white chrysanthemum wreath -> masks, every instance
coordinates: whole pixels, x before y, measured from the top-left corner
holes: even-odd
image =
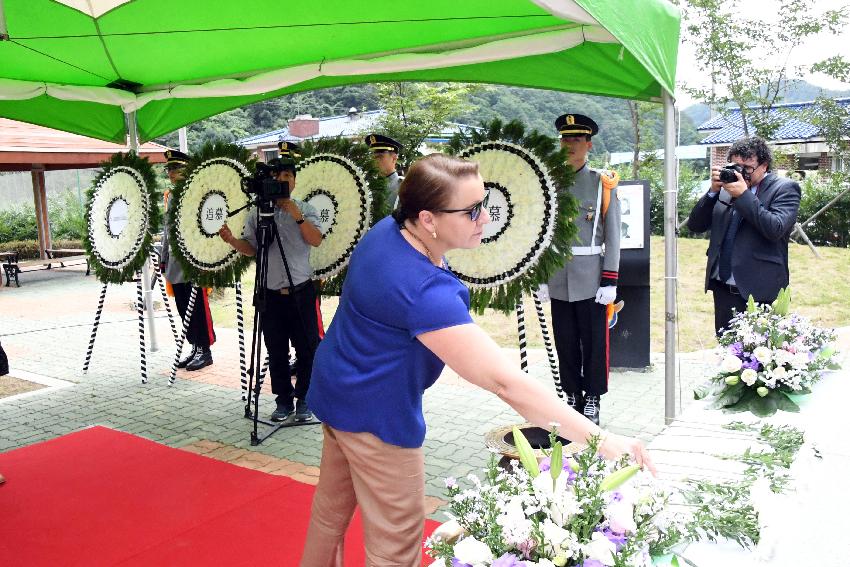
[[[318,154],[308,158],[298,165],[296,192],[293,196],[314,206],[319,214],[320,228],[324,237],[321,245],[311,249],[310,262],[317,280],[327,278],[337,273],[347,265],[355,245],[364,235],[370,224],[371,195],[364,172],[352,161],[342,156],[333,154]]]
[[[202,163],[194,169],[182,188],[175,211],[177,239],[183,258],[196,269],[204,271],[219,271],[227,268],[239,259],[240,254],[220,238],[217,231],[226,222],[234,234],[240,237],[248,214],[247,208],[228,218],[228,213],[244,207],[249,199],[242,189],[242,180],[250,175],[248,169],[239,161],[229,158],[213,158]]]
[[[111,169],[103,176],[92,194],[88,216],[88,232],[93,254],[104,267],[119,270],[133,262],[140,250],[148,233],[150,197],[144,179],[139,172],[129,167],[119,166]]]
[[[487,288],[499,286],[518,278],[535,266],[540,256],[551,245],[558,213],[558,199],[555,186],[542,162],[532,153],[518,145],[506,142],[496,141],[476,145],[462,151],[459,156],[479,163],[479,170],[490,193],[488,209],[492,222],[485,227],[481,246],[475,249],[451,251],[447,256],[452,271],[472,288]]]

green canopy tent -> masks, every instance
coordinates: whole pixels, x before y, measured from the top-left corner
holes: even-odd
[[[211,0],[0,0],[0,116],[121,143],[129,136],[131,144],[146,141],[203,118],[253,102],[289,93],[355,83],[414,80],[498,83],[665,103],[667,157],[674,157],[675,139],[673,98],[680,14],[667,0],[435,0],[389,4],[373,0],[288,3],[260,0],[251,3]],[[675,159],[669,159],[666,173],[665,216],[667,271],[666,287],[667,418],[673,418],[673,362],[675,354]]]

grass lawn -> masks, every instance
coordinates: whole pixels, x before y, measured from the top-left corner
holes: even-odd
[[[807,247],[791,243],[789,252],[791,276],[792,308],[822,326],[845,326],[850,324],[850,249],[819,248],[820,259],[815,258]],[[697,239],[679,239],[678,244],[678,314],[679,328],[678,351],[685,352],[710,348],[716,345],[713,332],[713,305],[711,295],[703,293],[707,240]],[[664,340],[664,256],[663,237],[651,237],[651,309],[651,348],[653,352],[663,352]],[[518,347],[516,317],[489,310],[483,315],[474,317],[477,323],[503,347]],[[212,296],[211,307],[215,324],[226,327],[235,327],[235,295],[233,289],[218,290]],[[526,297],[525,306],[528,342],[530,346],[541,347],[543,343],[532,300]],[[251,326],[253,311],[250,301],[254,275],[253,267],[245,275],[243,282],[246,323]],[[326,327],[330,323],[338,302],[336,296],[322,299],[322,311]],[[545,308],[547,319],[549,315],[548,303]]]

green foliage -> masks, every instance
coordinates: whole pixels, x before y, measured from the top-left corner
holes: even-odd
[[[98,279],[104,283],[123,283],[132,280],[136,272],[141,269],[148,257],[153,240],[152,235],[160,231],[162,219],[158,203],[161,199],[156,187],[156,177],[152,167],[147,158],[138,156],[135,152],[131,151],[127,153],[116,153],[107,161],[102,164],[102,169],[92,182],[92,187],[86,192],[85,220],[88,224],[94,193],[103,179],[113,168],[121,166],[132,168],[141,174],[149,198],[148,209],[148,231],[145,235],[142,244],[133,260],[122,268],[116,269],[103,265],[98,259],[94,251],[87,225],[83,238],[83,246],[89,258],[91,267]]]
[[[49,219],[53,238],[60,238],[81,240],[86,232],[85,205],[81,202],[76,191],[72,190],[67,190],[61,193],[49,196]]]
[[[715,482],[704,480],[694,480],[689,482],[688,488],[682,492],[693,516],[686,526],[688,538],[694,541],[705,539],[712,541],[724,538],[737,542],[741,547],[747,548],[758,543],[760,536],[758,521],[758,514],[750,501],[750,485],[743,483]]]
[[[38,239],[38,233],[34,205],[23,204],[14,207],[0,210],[0,243],[5,242]]]
[[[755,134],[769,140],[783,120],[769,111],[783,99],[789,88],[809,70],[809,66],[789,66],[790,54],[802,44],[825,31],[837,35],[845,25],[846,9],[830,10],[819,9],[817,0],[783,0],[762,17],[748,18],[745,26],[737,25],[745,3],[740,0],[684,0],[682,4],[686,33],[685,40],[694,46],[696,58],[700,66],[706,70],[711,82],[710,86],[685,88],[687,92],[722,113],[731,106],[738,108],[744,118],[743,126],[746,137]],[[843,59],[837,56],[815,64],[814,68],[824,72],[841,73]],[[784,54],[779,63],[775,58],[765,57],[765,46],[770,46],[770,53]]]
[[[168,240],[172,255],[178,260],[187,281],[191,281],[200,286],[217,288],[232,285],[234,281],[239,281],[242,275],[252,261],[251,257],[238,254],[237,259],[224,268],[217,271],[201,270],[188,261],[179,245],[179,239],[176,222],[167,223],[169,234]],[[205,162],[215,158],[229,158],[246,165],[250,170],[254,168],[255,162],[248,150],[243,147],[220,141],[212,141],[204,144],[200,151],[194,153],[186,167],[184,173],[185,177],[176,184],[170,198],[175,199],[175,203],[179,201],[188,181],[195,169]]]
[[[414,160],[421,156],[419,149],[426,138],[436,133],[443,131],[447,122],[459,115],[472,110],[473,106],[469,101],[470,94],[482,89],[481,86],[450,83],[430,83],[401,82],[377,84],[376,90],[381,107],[387,112],[377,123],[377,129],[380,133],[388,135],[402,144],[399,160],[401,167],[406,170]]]
[[[815,245],[822,246],[850,247],[850,193],[846,193],[826,210],[814,219],[811,223],[807,222],[813,215],[846,190],[847,187],[841,184],[840,180],[832,176],[826,177],[810,176],[801,182],[802,196],[798,216],[807,235]]]
[[[29,239],[27,240],[9,241],[0,244],[0,252],[17,252],[19,255],[19,260],[35,259],[40,257],[40,251],[38,239]],[[82,244],[81,240],[59,240],[55,239],[51,241],[54,248],[81,248]]]
[[[545,283],[571,258],[570,247],[578,232],[577,226],[574,220],[578,214],[578,204],[569,190],[573,183],[575,172],[567,161],[566,150],[559,148],[553,138],[533,130],[527,134],[524,125],[516,120],[503,125],[499,120],[481,125],[482,129],[472,131],[470,135],[456,134],[447,147],[448,153],[457,153],[467,146],[490,141],[503,141],[515,144],[531,152],[547,168],[558,195],[558,215],[551,244],[540,256],[536,265],[521,276],[495,287],[471,289],[470,294],[470,308],[481,315],[488,306],[506,313],[512,312],[524,294],[528,295],[534,292],[540,284]]]

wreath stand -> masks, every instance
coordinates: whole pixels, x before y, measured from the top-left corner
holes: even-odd
[[[145,334],[145,311],[147,307],[151,339],[151,351],[157,350],[152,314],[153,302],[150,297],[153,292],[151,288],[154,282],[149,286],[147,282],[150,281],[146,274],[148,270],[148,263],[153,256],[157,255],[157,251],[153,250],[146,260],[144,269],[136,272],[137,296],[136,306],[138,318],[140,357],[140,371],[142,385],[148,382]],[[84,375],[88,372],[108,286],[108,283],[103,283],[99,297],[94,321],[88,345],[83,368]],[[177,333],[172,312],[168,300],[163,281],[159,278],[159,289],[168,315],[171,328],[176,340]],[[152,279],[157,281],[155,274]],[[150,299],[145,301],[146,296]]]
[[[532,295],[534,301],[537,318],[540,325],[551,373],[556,393],[560,399],[564,399],[560,378],[558,362],[549,333],[545,313],[543,307],[543,303],[539,296],[539,292],[535,291]],[[521,297],[516,306],[516,310],[518,329],[518,336],[520,355],[520,366],[522,371],[528,373],[528,361],[524,305]]]

